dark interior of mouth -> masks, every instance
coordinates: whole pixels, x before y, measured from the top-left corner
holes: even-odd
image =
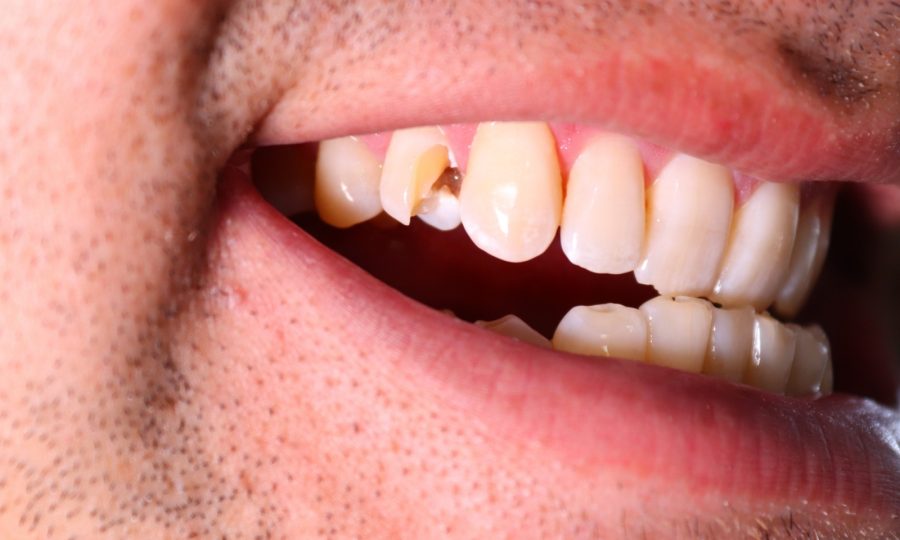
[[[631,273],[620,275],[594,274],[568,262],[557,239],[543,255],[524,263],[510,263],[494,258],[476,247],[461,227],[445,233],[416,220],[406,227],[385,216],[343,230],[323,223],[313,210],[287,216],[297,225],[326,246],[405,295],[435,309],[452,311],[454,315],[466,321],[493,320],[508,314],[515,314],[548,338],[562,317],[572,306],[613,303],[636,307],[658,294],[652,287],[638,284]],[[805,309],[797,316],[796,322],[821,324],[830,338],[833,352],[835,391],[869,397],[888,405],[897,405],[900,367],[894,343],[898,331],[889,325],[878,301],[873,302],[872,289],[884,269],[878,266],[879,232],[868,220],[853,197],[838,196],[831,247],[823,273]],[[313,181],[316,144],[256,148],[251,159],[251,174],[260,190],[271,201],[270,186]],[[884,305],[900,305],[900,298]]]

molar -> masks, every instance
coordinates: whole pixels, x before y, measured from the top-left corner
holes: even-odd
[[[790,324],[788,325],[796,334],[796,348],[793,363],[786,387],[786,393],[793,395],[816,395],[822,391],[822,385],[826,370],[830,367],[831,352],[829,343],[823,330],[819,326],[805,327]]]

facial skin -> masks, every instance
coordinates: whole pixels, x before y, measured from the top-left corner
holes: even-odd
[[[289,143],[408,125],[523,117],[601,123],[758,173],[793,180],[809,178],[899,183],[900,73],[897,69],[900,11],[894,2],[815,8],[797,3],[662,3],[501,2],[487,11],[482,2],[429,3],[411,8],[402,2],[142,2],[119,0],[58,5],[5,1],[0,12],[0,208],[0,430],[0,538],[124,538],[499,537],[731,537],[735,535],[898,534],[900,525],[886,508],[900,496],[886,487],[900,472],[900,457],[885,449],[877,466],[886,480],[870,494],[850,493],[852,511],[841,512],[838,497],[803,506],[799,492],[768,500],[759,485],[731,486],[726,507],[716,489],[704,491],[676,474],[643,476],[616,463],[570,462],[538,442],[525,446],[496,433],[466,402],[411,365],[434,363],[437,354],[411,330],[392,328],[391,309],[410,309],[402,301],[377,311],[356,298],[343,263],[328,262],[248,194],[220,182],[227,158],[243,143]],[[819,478],[811,484],[848,496],[839,483]],[[378,332],[399,336],[391,346],[371,346]],[[882,438],[887,449],[898,435],[887,430]]]

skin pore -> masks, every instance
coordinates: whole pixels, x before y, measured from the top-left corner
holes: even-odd
[[[900,8],[892,1],[814,7],[795,2],[500,2],[486,13],[483,2],[207,2],[110,0],[53,6],[6,0],[0,21],[0,208],[0,378],[7,383],[0,397],[0,538],[47,538],[576,537],[786,537],[899,534],[900,524],[882,508],[860,509],[778,500],[700,492],[692,483],[641,476],[630,470],[559,460],[539,446],[512,445],[401,365],[409,358],[433,359],[419,342],[373,350],[368,335],[392,326],[390,314],[359,306],[338,273],[346,270],[302,251],[309,244],[278,227],[250,196],[222,182],[226,161],[242,145],[307,141],[409,125],[521,117],[594,121],[759,173],[795,179],[900,182],[900,50]],[[816,159],[791,158],[821,147]]]

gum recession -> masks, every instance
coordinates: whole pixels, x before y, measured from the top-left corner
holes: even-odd
[[[894,414],[867,401],[842,395],[815,401],[779,397],[697,376],[613,359],[589,359],[532,348],[452,320],[397,293],[322,246],[261,200],[243,172],[231,167],[225,173],[211,249],[225,244],[233,254],[270,253],[267,273],[247,272],[236,276],[243,287],[261,298],[278,298],[278,286],[293,287],[298,284],[315,299],[316,313],[273,313],[278,320],[301,316],[332,328],[353,328],[353,332],[335,338],[381,352],[375,369],[396,376],[466,417],[479,419],[486,432],[511,444],[539,448],[590,477],[610,469],[628,471],[638,478],[728,500],[775,503],[806,500],[810,510],[817,508],[880,517],[887,526],[900,503],[899,452],[900,423]],[[288,276],[283,286],[266,279],[264,275]]]

